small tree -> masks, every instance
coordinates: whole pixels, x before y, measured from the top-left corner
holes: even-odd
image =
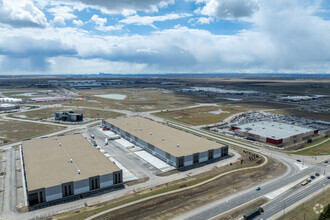
[[[324,210],[319,217],[319,220],[329,220],[330,218],[330,202],[325,208]]]

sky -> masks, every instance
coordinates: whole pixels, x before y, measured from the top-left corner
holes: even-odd
[[[29,74],[96,74],[100,72],[109,73],[278,73],[330,73],[330,0],[320,0],[65,0],[0,0],[0,75]]]

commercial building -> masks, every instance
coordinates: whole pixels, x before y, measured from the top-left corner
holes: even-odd
[[[228,155],[228,146],[212,141],[197,136],[162,124],[142,117],[124,117],[122,118],[103,120],[103,126],[110,128],[110,130],[120,135],[124,138],[164,161],[169,164],[178,168],[184,167],[218,158],[223,157]]]
[[[18,109],[21,107],[19,105],[7,104],[0,104],[0,111],[8,111]]]
[[[72,122],[78,122],[83,121],[83,114],[81,114],[75,113],[71,111],[69,112],[55,112],[55,120],[65,121]]]
[[[13,103],[23,103],[24,102],[23,99],[17,98],[0,98],[0,102]]]
[[[250,123],[240,125],[234,125],[230,128],[238,135],[248,139],[258,141],[275,145],[279,146],[283,146],[292,144],[300,142],[309,138],[314,135],[318,133],[318,130],[315,130],[298,126],[283,123],[275,122],[263,121],[258,122]]]
[[[56,200],[67,199],[81,196],[85,193],[89,193],[110,187],[117,186],[122,184],[122,171],[111,161],[95,148],[80,134],[63,136],[23,141],[22,146],[23,169],[24,171],[26,190],[29,206],[31,206]]]

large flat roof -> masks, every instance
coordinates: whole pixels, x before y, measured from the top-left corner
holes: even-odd
[[[58,140],[54,137],[25,141],[22,143],[25,167],[28,189],[29,191],[46,187],[49,187],[72,181],[77,181],[99,175],[108,174],[120,170],[117,166],[103,155],[99,150],[95,148],[80,134],[75,134],[77,135],[57,136]],[[70,164],[70,157],[74,161]],[[78,169],[80,170],[80,174],[78,174]]]
[[[106,120],[106,121],[123,130],[137,137],[142,140],[155,146],[172,155],[177,157],[190,155],[195,153],[204,152],[213,149],[221,148],[225,145],[212,141],[206,139],[162,124],[142,117],[121,117],[123,118],[111,119]],[[176,147],[178,143],[179,147]]]
[[[250,123],[246,124],[237,126],[242,131],[257,135],[274,139],[282,139],[301,134],[313,131],[312,129],[302,127],[283,123],[266,121],[262,121],[258,122]]]

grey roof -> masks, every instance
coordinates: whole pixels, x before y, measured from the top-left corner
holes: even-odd
[[[265,121],[261,121],[259,122],[249,123],[247,124],[235,126],[238,127],[242,131],[268,138],[277,139],[282,139],[301,134],[314,131],[312,129],[288,124],[284,123]]]

